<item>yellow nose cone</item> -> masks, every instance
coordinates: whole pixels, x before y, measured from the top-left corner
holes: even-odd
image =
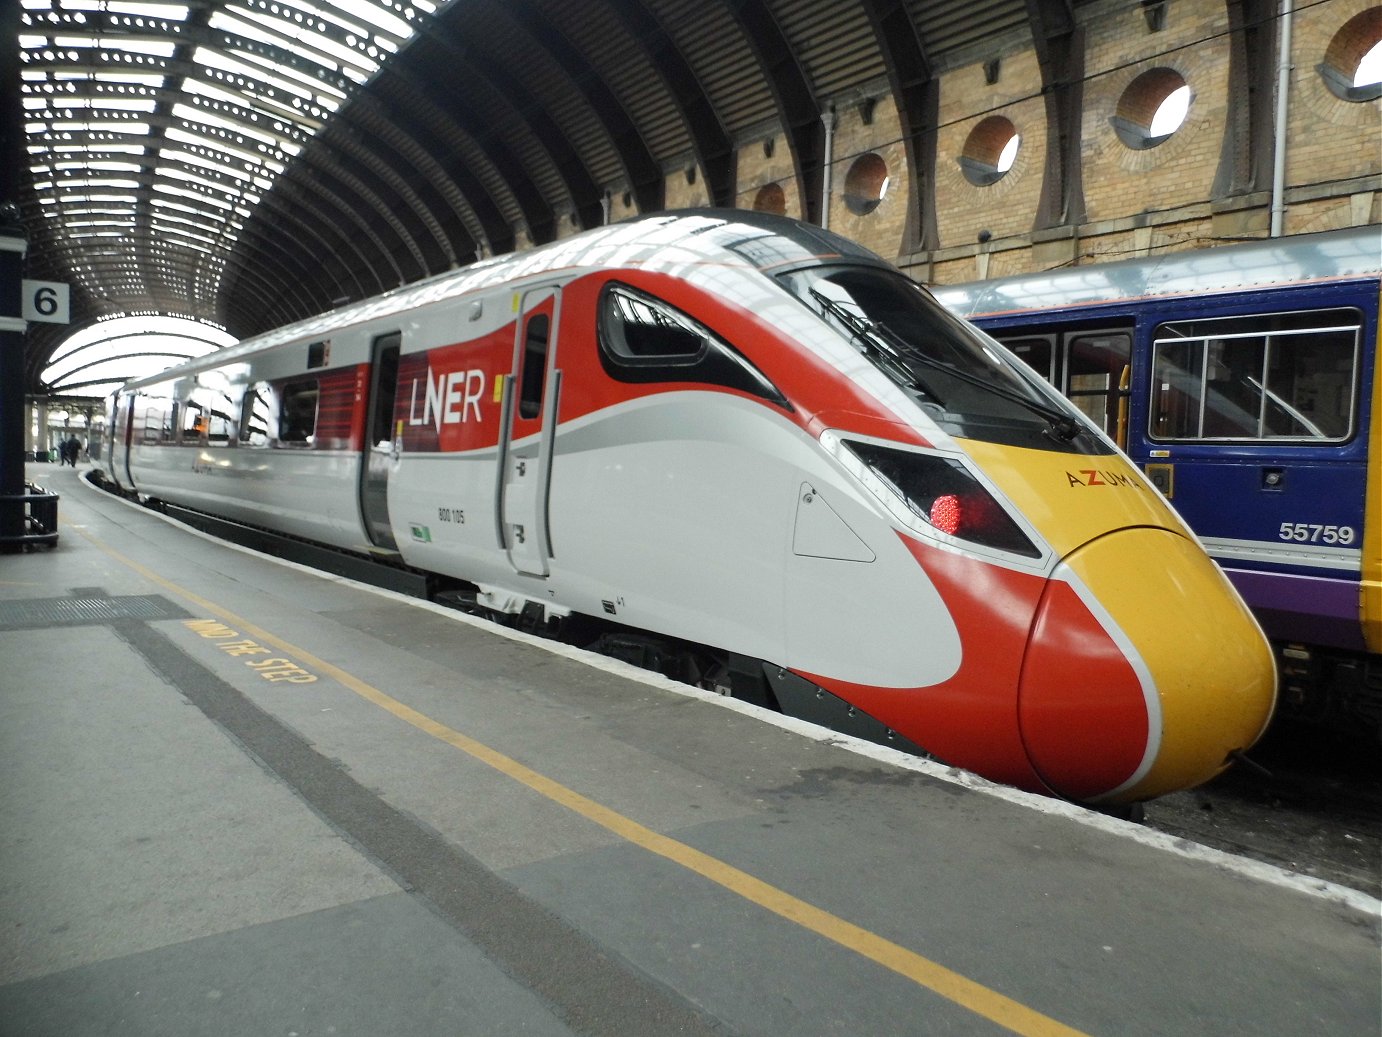
[[[1276,701],[1276,670],[1270,648],[1253,616],[1216,564],[1191,540],[1165,529],[1123,529],[1075,550],[1065,563],[1092,593],[1122,635],[1130,661],[1141,674],[1148,711],[1148,747],[1142,764],[1123,786],[1102,797],[1111,801],[1139,801],[1197,785],[1214,777],[1232,763],[1233,755],[1250,747],[1267,727]]]

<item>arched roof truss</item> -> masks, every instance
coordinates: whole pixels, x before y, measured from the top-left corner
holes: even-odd
[[[30,242],[28,277],[70,283],[74,324],[31,328],[26,366],[31,392],[47,392],[41,372],[69,332],[124,313],[178,313],[242,337],[490,255],[553,240],[609,219],[612,210],[656,211],[665,205],[670,177],[700,177],[711,205],[736,205],[736,159],[744,147],[780,135],[790,153],[802,214],[820,220],[829,112],[892,95],[909,161],[911,241],[928,242],[926,194],[936,158],[925,150],[937,117],[937,75],[986,54],[997,39],[1031,47],[1034,34],[1050,86],[1059,90],[1080,56],[1069,29],[1074,0],[634,0],[21,0],[20,90],[27,135],[27,174],[18,199]],[[1066,157],[1053,209],[1078,203],[1078,180]]]

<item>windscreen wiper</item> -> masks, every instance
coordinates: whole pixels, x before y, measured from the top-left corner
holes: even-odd
[[[982,389],[1029,410],[1047,421],[1052,435],[1064,442],[1071,441],[1084,430],[1083,425],[1070,415],[1001,384],[988,380],[931,356],[905,340],[885,324],[875,321],[873,328],[877,335],[888,341],[891,347],[903,356],[941,371],[966,383]]]
[[[866,356],[899,386],[922,394],[943,408],[945,402],[925,383],[909,370],[905,362],[905,351],[899,352],[895,344],[887,338],[875,334],[871,326],[861,318],[851,313],[840,303],[811,288],[810,295],[817,300],[824,310],[847,328]]]

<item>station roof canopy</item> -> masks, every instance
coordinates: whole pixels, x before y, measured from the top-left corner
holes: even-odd
[[[947,67],[983,60],[1071,30],[1075,0],[351,0],[22,0],[18,53],[29,170],[18,199],[29,242],[27,277],[70,283],[73,325],[31,325],[26,365],[29,392],[97,393],[121,373],[88,358],[58,383],[44,376],[53,355],[70,334],[122,316],[181,315],[229,337],[241,338],[493,254],[541,243],[606,220],[614,198],[623,212],[664,209],[667,176],[701,177],[712,205],[750,205],[735,195],[733,154],[747,143],[774,138],[791,151],[806,215],[818,208],[823,111],[890,95],[898,101],[907,134],[922,125],[923,85]]]

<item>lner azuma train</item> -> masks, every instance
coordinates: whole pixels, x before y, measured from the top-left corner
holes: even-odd
[[[1382,227],[1374,226],[1208,248],[939,289],[937,299],[990,333],[1073,400],[1087,416],[1115,439],[1179,510],[1255,612],[1273,643],[1281,672],[1282,715],[1369,737],[1382,736],[1382,381],[1377,376]]]
[[[739,211],[696,211],[637,218],[530,252],[478,264],[269,333],[121,389],[112,402],[108,477],[128,492],[343,548],[376,553],[458,585],[472,607],[558,626],[600,618],[655,645],[695,646],[708,684],[809,719],[875,729],[993,780],[1092,804],[1132,803],[1202,782],[1223,770],[1264,731],[1276,696],[1272,658],[1256,621],[1187,527],[1095,422],[893,267],[843,238],[791,220]]]

